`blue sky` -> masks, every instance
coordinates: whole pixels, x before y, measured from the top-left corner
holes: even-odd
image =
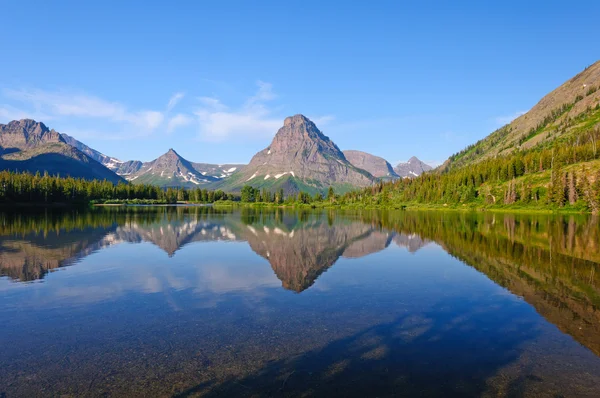
[[[108,155],[123,159],[152,160],[172,147],[191,161],[216,163],[248,162],[254,153],[266,147],[287,115],[305,114],[342,149],[359,149],[381,156],[394,163],[415,155],[426,161],[439,162],[531,108],[542,96],[600,58],[598,48],[599,1],[579,1],[576,6],[563,1],[441,2],[416,1],[338,2],[288,1],[91,2],[1,1],[0,50],[0,123],[29,116],[61,132],[65,132]]]

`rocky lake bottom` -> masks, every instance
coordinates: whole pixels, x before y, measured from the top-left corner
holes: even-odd
[[[179,207],[122,207],[81,210],[0,211],[0,397],[62,396],[67,397],[126,396],[186,397],[201,396],[360,396],[501,396],[600,397],[600,271],[600,221],[597,217],[449,212],[365,211],[301,211],[278,209]]]

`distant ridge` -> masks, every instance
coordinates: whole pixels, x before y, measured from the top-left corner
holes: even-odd
[[[413,156],[406,162],[402,162],[397,164],[394,169],[397,174],[401,177],[406,178],[411,178],[419,176],[425,172],[433,170],[433,167],[421,161],[417,157]]]
[[[368,153],[356,150],[346,150],[342,152],[348,161],[358,168],[365,170],[372,174],[374,177],[381,178],[397,178],[399,177],[389,162],[382,158]]]

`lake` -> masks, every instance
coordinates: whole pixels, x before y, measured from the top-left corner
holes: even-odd
[[[118,207],[87,210],[0,211],[0,397],[162,396],[167,397],[209,396],[495,396],[600,397],[600,223],[598,217],[442,212],[370,211],[307,211],[276,209],[222,209],[207,207]]]

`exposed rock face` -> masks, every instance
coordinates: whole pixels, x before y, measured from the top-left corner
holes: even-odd
[[[66,143],[76,148],[118,175],[124,177],[128,176],[136,172],[142,168],[143,164],[141,161],[134,160],[128,161],[123,161],[106,155],[92,148],[72,137],[66,134],[60,134]]]
[[[5,125],[0,125],[0,146],[4,148],[0,153],[0,168],[15,171],[24,171],[32,173],[41,172],[47,172],[52,175],[69,176],[77,178],[107,180],[116,183],[124,180],[95,160],[96,152],[80,143],[82,147],[88,148],[85,153],[76,146],[72,146],[69,142],[73,143],[74,139],[70,137],[49,129],[42,123],[27,119],[17,121],[13,121]],[[93,156],[88,155],[89,151]]]
[[[398,176],[389,162],[382,158],[365,152],[354,150],[347,150],[342,152],[348,161],[358,168],[365,170],[372,174],[374,177],[383,178],[398,178]]]
[[[103,154],[98,151],[91,148],[81,142],[70,136],[66,134],[62,133],[61,136],[64,141],[68,144],[76,148],[91,158],[104,165],[110,161],[110,157]]]
[[[42,123],[29,119],[18,120],[12,121],[5,125],[0,124],[0,145],[6,153],[12,150],[24,150],[36,147],[36,146],[48,143],[54,143],[65,142],[61,135],[55,131],[49,129]]]
[[[419,160],[417,157],[413,156],[407,162],[403,163],[399,163],[394,169],[397,174],[401,177],[407,177],[412,178],[420,175],[425,172],[429,171],[433,169],[432,167]]]
[[[166,153],[153,161],[142,164],[141,168],[132,174],[127,175],[127,180],[136,183],[154,184],[160,186],[182,186],[193,187],[205,183],[216,181],[213,177],[203,175],[195,169],[191,163],[176,153],[172,148]]]
[[[314,123],[302,115],[296,115],[285,119],[283,127],[279,129],[272,142],[269,146],[256,154],[245,168],[232,176],[232,184],[228,187],[234,190],[239,190],[243,185],[248,184],[257,187],[265,186],[274,189],[282,187],[289,192],[295,189],[291,186],[319,191],[324,191],[330,186],[370,186],[375,178],[369,173],[352,165],[336,145],[327,137],[320,132]]]
[[[119,175],[125,178],[130,175],[135,173],[142,168],[143,162],[136,160],[127,161],[123,162],[118,160],[114,158],[110,158],[110,162],[104,165],[108,168],[112,170]]]

